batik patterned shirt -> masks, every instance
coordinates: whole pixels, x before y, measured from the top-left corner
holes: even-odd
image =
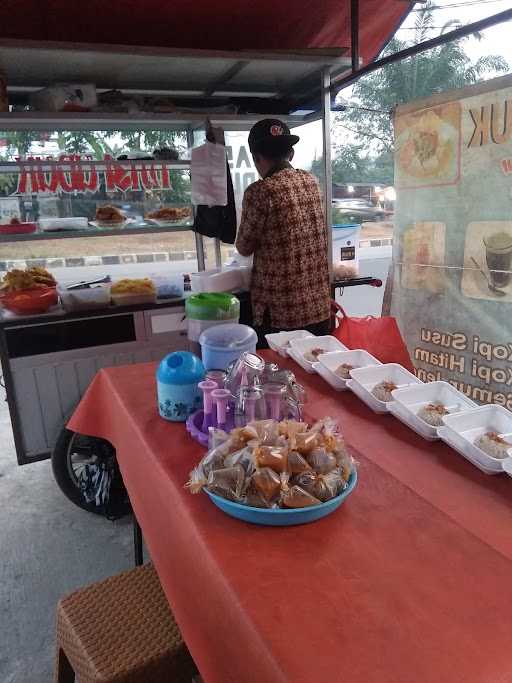
[[[322,200],[318,183],[312,174],[288,167],[273,173],[248,187],[244,195],[241,221],[236,240],[236,249],[244,256],[254,255],[251,285],[251,293],[254,325],[262,325],[265,311],[268,311],[271,327],[282,329],[296,329],[327,320],[330,314],[330,293],[327,242]]]

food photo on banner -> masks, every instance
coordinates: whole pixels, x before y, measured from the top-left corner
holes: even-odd
[[[424,381],[446,380],[477,403],[495,403],[512,409],[512,78],[507,76],[483,83],[398,107],[395,113],[395,168],[397,183],[397,201],[395,217],[394,273],[392,311],[399,321],[418,377]]]

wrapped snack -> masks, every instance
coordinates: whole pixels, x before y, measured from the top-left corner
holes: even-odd
[[[203,469],[202,462],[192,470],[189,476],[189,480],[185,486],[190,489],[191,494],[196,494],[200,492],[207,483],[207,477],[206,477]]]
[[[268,508],[277,507],[275,502],[266,499],[257,489],[252,482],[250,482],[245,495],[245,504],[252,507],[261,508]]]
[[[318,442],[318,433],[314,431],[310,431],[296,434],[295,443],[295,447],[298,452],[303,455],[307,455],[315,448]]]
[[[217,469],[221,469],[225,467],[224,462],[225,458],[229,452],[227,442],[224,442],[207,453],[202,460],[200,464],[207,479],[210,472]]]
[[[310,469],[298,475],[294,476],[291,480],[292,485],[296,485],[300,487],[312,495],[314,495],[314,493],[318,476],[314,470]]]
[[[384,380],[374,386],[371,393],[379,400],[383,402],[389,402],[393,401],[392,391],[398,388],[397,385],[389,380]]]
[[[291,451],[288,455],[288,472],[292,475],[299,474],[306,471],[311,470],[311,467],[306,460],[301,454],[296,451]]]
[[[239,464],[242,466],[247,477],[249,477],[255,472],[255,463],[252,449],[247,447],[242,449],[228,454],[224,460],[224,466],[227,468],[233,467]]]
[[[279,473],[287,471],[288,457],[288,449],[282,447],[264,446],[260,446],[254,450],[254,457],[257,468],[269,467]]]
[[[340,438],[336,422],[332,418],[328,417],[315,423],[311,429],[311,431],[318,432],[319,436],[318,441],[318,445],[324,446],[327,451],[332,452],[336,449],[337,443]]]
[[[279,433],[289,439],[294,437],[296,434],[305,432],[308,430],[308,426],[306,423],[293,420],[285,420],[279,423]]]
[[[263,445],[273,445],[276,441],[279,435],[279,423],[271,419],[265,420],[254,421],[248,424],[246,427],[256,432],[256,437]]]
[[[243,491],[245,480],[245,472],[242,465],[238,464],[233,467],[214,470],[210,471],[206,486],[210,492],[214,493],[224,498],[238,502]]]
[[[325,502],[335,497],[346,485],[346,483],[342,477],[340,470],[337,468],[325,474],[319,474],[316,479],[314,487],[314,494],[321,502]]]
[[[281,490],[280,503],[282,507],[291,508],[302,508],[320,504],[320,501],[301,487],[297,485],[290,486],[288,482],[288,475],[284,473],[281,476]]]
[[[281,480],[278,474],[268,467],[266,467],[256,471],[251,478],[250,486],[254,487],[267,501],[269,501],[276,497],[281,488]]]
[[[325,447],[316,447],[308,456],[308,462],[317,474],[325,474],[333,470],[337,465],[337,461],[335,456],[327,451]]]
[[[244,427],[233,429],[230,434],[230,438],[233,446],[238,450],[246,446],[248,442],[250,442],[255,439],[257,439],[257,431],[252,427],[248,425]]]
[[[214,448],[227,441],[230,437],[225,431],[214,427],[209,427],[208,434],[208,449],[210,450]]]
[[[337,455],[337,461],[339,470],[341,474],[342,478],[346,485],[351,474],[352,470],[354,466],[354,461],[352,457],[346,450],[343,454]]]

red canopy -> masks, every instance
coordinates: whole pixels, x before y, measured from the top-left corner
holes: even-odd
[[[0,38],[153,46],[164,47],[221,50],[261,50],[350,47],[350,0],[222,0],[89,0],[77,4],[71,0],[1,0],[0,5]],[[404,0],[360,0],[360,54],[365,64],[374,59],[408,12],[412,4]]]

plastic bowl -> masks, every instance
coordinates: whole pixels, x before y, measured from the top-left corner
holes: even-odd
[[[282,526],[305,524],[318,520],[334,512],[344,501],[354,489],[357,483],[357,471],[353,469],[348,481],[348,487],[334,498],[322,504],[304,508],[294,509],[271,509],[257,508],[236,503],[223,498],[204,489],[207,494],[215,505],[227,514],[240,520],[259,525]]]
[[[2,295],[0,301],[5,308],[19,315],[41,314],[49,310],[52,306],[57,304],[58,298],[56,287],[42,287],[40,288],[16,291],[7,293]]]

